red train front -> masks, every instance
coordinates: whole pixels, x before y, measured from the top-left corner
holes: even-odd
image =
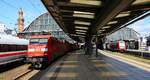
[[[30,38],[30,42],[28,46],[28,54],[27,52],[29,62],[31,62],[33,66],[34,65],[36,67],[41,67],[43,62],[46,60],[49,61],[47,56],[48,54],[47,55],[48,51],[48,48],[50,48],[46,45],[48,45],[48,41],[50,37],[51,36],[45,36],[47,35],[43,36],[33,36]]]
[[[57,40],[57,38],[53,37],[50,35],[35,35],[37,36],[33,36],[30,38],[30,42],[28,48],[28,54],[27,52],[29,62],[31,62],[33,67],[37,68],[41,68],[45,66],[53,60],[59,56],[63,55],[67,50],[68,52],[67,45],[65,42],[66,41],[61,40]]]
[[[106,49],[114,51],[118,51],[122,52],[126,51],[126,46],[125,41],[122,41],[121,40],[112,42],[106,44]]]

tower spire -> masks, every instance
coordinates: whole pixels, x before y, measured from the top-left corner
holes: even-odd
[[[22,8],[21,7],[18,13],[18,30],[20,34],[23,30],[24,28],[24,23],[23,12]]]

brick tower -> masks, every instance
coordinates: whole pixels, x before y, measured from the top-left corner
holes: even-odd
[[[21,33],[23,31],[24,27],[24,21],[23,16],[23,12],[22,8],[21,8],[18,13],[19,14],[18,23],[18,32]]]

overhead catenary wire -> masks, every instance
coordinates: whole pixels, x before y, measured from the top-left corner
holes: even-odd
[[[0,13],[0,17],[2,17],[9,20],[16,21],[14,19],[7,16],[5,16],[1,14]]]
[[[19,9],[19,8],[15,6],[12,4],[11,4],[10,0],[8,3],[8,0],[7,1],[5,0],[1,0],[1,4],[4,4],[4,6],[2,6],[2,7],[6,6],[14,10],[18,11]],[[10,18],[7,14],[7,16],[2,14],[0,14],[0,17],[11,21],[11,23],[14,22],[16,23],[17,19],[15,19],[11,16]],[[7,24],[9,24],[8,22]],[[18,5],[18,4],[17,3],[17,5]]]
[[[32,6],[32,9],[37,12],[35,14],[38,16],[42,13],[38,7],[37,9],[37,7],[34,3],[33,1],[35,0],[28,0],[28,5]],[[28,23],[29,21],[25,23],[29,24]],[[35,15],[34,18],[36,18]]]
[[[32,1],[34,0],[29,0],[29,2],[34,9],[38,12],[41,13],[41,12],[35,5]]]
[[[15,5],[12,3],[10,2],[12,1],[6,0],[1,0],[1,4],[5,5],[1,7],[5,7],[6,6],[16,11],[17,10],[18,11],[20,7],[17,6],[20,4]],[[36,11],[36,15],[40,15],[42,12],[35,3],[36,2],[32,2],[35,0],[27,0],[27,1],[29,4],[29,6],[32,6],[33,11]],[[11,18],[9,15],[5,15],[1,13],[0,12],[0,17],[8,20],[11,20],[11,22],[16,22],[17,19],[13,19],[15,18],[11,16]],[[39,1],[40,1],[41,0],[39,0]],[[20,0],[20,2],[21,2],[21,1]],[[34,14],[34,16],[35,16],[35,15]],[[26,21],[26,23],[27,23],[27,22]]]
[[[19,9],[15,6],[11,4],[4,0],[2,0],[0,1],[7,5],[11,7],[12,8],[14,8],[18,10]]]
[[[16,9],[14,10],[18,10],[19,9],[15,6],[11,4],[4,0],[2,0],[0,1],[11,8]],[[0,17],[2,17],[6,19],[9,19],[13,21],[17,21],[12,18],[1,14],[0,13]]]

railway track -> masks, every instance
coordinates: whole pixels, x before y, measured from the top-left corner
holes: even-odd
[[[122,56],[122,57],[131,59],[136,61],[145,63],[150,64],[150,58],[145,58],[135,55],[131,55],[135,53],[129,53],[123,52],[125,53],[116,52],[106,51],[105,49],[105,52],[112,53],[114,55]]]
[[[23,73],[18,75],[19,76],[14,77],[14,79],[12,80],[28,80],[33,76],[39,72],[39,70],[35,70],[31,69],[29,70],[28,70]]]
[[[30,65],[29,64],[25,64],[21,66],[19,66],[17,67],[4,72],[0,73],[0,80],[27,80],[31,78],[33,76],[41,70],[37,70],[29,69]]]
[[[28,74],[34,70],[27,70],[27,71],[13,78],[13,80],[18,80],[24,76]]]
[[[130,56],[132,57],[126,57],[126,55],[122,54],[123,55],[119,54],[112,54],[111,52],[107,51],[105,51],[99,50],[100,53],[104,55],[112,58],[125,63],[129,64],[133,66],[135,66],[148,72],[150,72],[150,68],[149,61],[145,60],[143,61],[142,62],[140,58],[132,59],[135,57]]]
[[[144,58],[145,58],[149,59],[150,57],[150,52],[149,51],[145,51],[137,50],[127,49],[126,53],[137,56]]]

